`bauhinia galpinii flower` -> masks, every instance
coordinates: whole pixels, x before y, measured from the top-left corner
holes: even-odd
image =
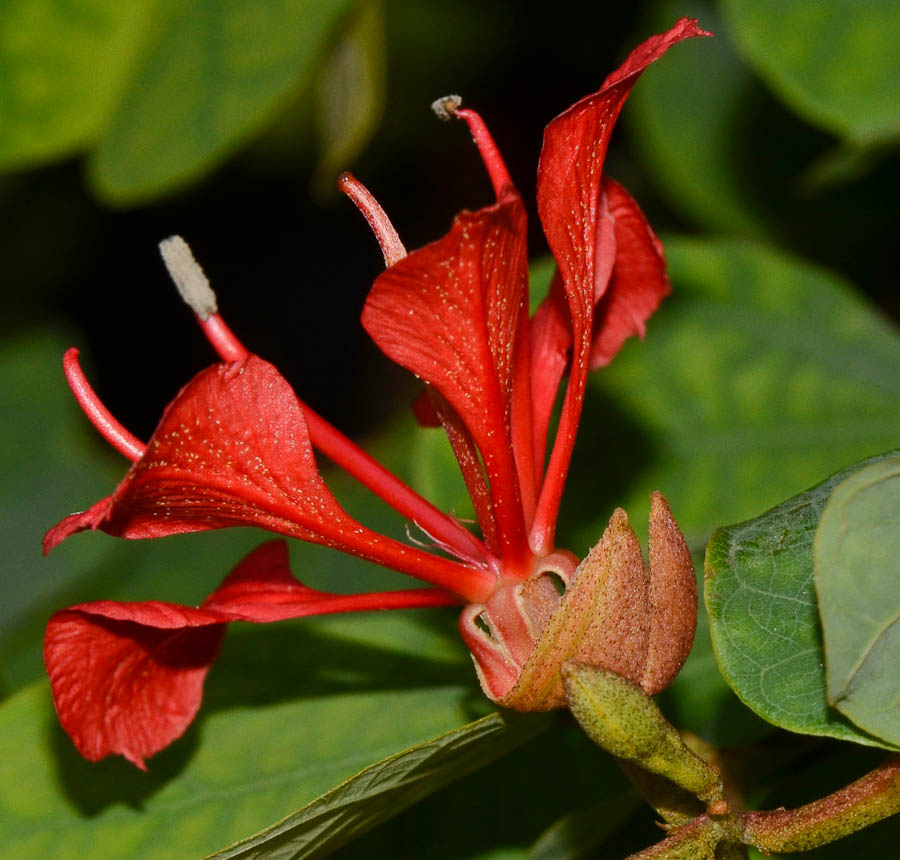
[[[559,666],[570,657],[615,671],[652,694],[667,686],[690,649],[696,618],[696,586],[690,555],[663,497],[655,493],[651,508],[649,568],[624,512],[617,510],[601,540],[583,561],[555,545],[557,517],[590,371],[608,364],[628,336],[644,334],[645,322],[669,291],[662,246],[626,189],[601,173],[610,134],[624,101],[643,70],[677,41],[706,33],[685,19],[640,45],[600,88],[554,119],[546,129],[538,170],[537,211],[559,270],[539,310],[529,319],[525,208],[483,120],[453,97],[438,102],[439,111],[467,122],[487,169],[497,203],[456,217],[447,236],[408,255],[382,209],[359,182],[346,173],[339,184],[365,215],[379,240],[387,267],[370,289],[361,323],[386,355],[421,378],[426,388],[414,409],[421,423],[444,426],[478,517],[479,535],[429,503],[303,403],[273,365],[248,352],[219,315],[214,294],[183,240],[175,236],[160,245],[168,269],[221,361],[196,375],[175,397],[146,446],[122,427],[99,401],[81,372],[74,348],[63,359],[67,379],[81,407],[103,436],[134,464],[112,495],[57,524],[45,537],[45,552],[75,532],[96,528],[124,538],[147,538],[244,524],[332,547],[417,578],[425,588],[351,595],[325,593],[306,587],[291,575],[285,542],[270,541],[248,555],[198,608],[159,602],[90,602],[53,614],[46,631],[45,659],[60,721],[82,754],[92,760],[117,752],[137,765],[181,735],[200,707],[203,684],[229,622],[259,623],[326,613],[463,604],[459,625],[486,694],[504,707],[538,711],[565,705]],[[375,533],[344,512],[318,472],[314,449],[356,478],[428,537],[429,549]],[[549,444],[553,404],[567,375],[561,409]]]

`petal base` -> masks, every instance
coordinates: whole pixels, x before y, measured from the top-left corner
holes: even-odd
[[[696,626],[697,608],[696,576],[688,548],[662,494],[653,493],[650,520],[650,565],[645,567],[642,551],[624,510],[616,510],[600,541],[580,564],[562,598],[546,589],[550,579],[543,574],[522,584],[507,587],[484,605],[466,606],[460,624],[463,636],[472,652],[485,694],[502,706],[521,711],[549,710],[567,704],[559,669],[568,659],[607,669],[641,687],[649,695],[656,694],[671,683],[690,651]],[[526,656],[522,654],[529,635],[533,644]]]

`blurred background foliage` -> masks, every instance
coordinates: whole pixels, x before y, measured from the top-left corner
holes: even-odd
[[[0,530],[4,554],[0,613],[0,729],[18,751],[0,760],[0,841],[9,856],[88,856],[105,832],[130,833],[121,856],[197,856],[269,824],[370,762],[484,712],[450,613],[314,621],[233,631],[209,683],[208,711],[187,737],[152,762],[149,777],[114,761],[95,767],[79,760],[54,723],[42,676],[39,638],[49,612],[77,600],[154,598],[196,604],[261,536],[245,530],[130,545],[97,535],[75,538],[42,560],[38,541],[50,524],[111,490],[125,466],[95,435],[69,397],[59,366],[63,348],[76,344],[98,392],[127,427],[146,439],[172,395],[213,356],[166,278],[155,244],[176,231],[187,239],[212,280],[225,316],[248,347],[276,363],[307,401],[442,504],[464,514],[465,498],[442,439],[414,429],[406,407],[416,385],[377,353],[358,325],[359,310],[382,261],[363,220],[333,189],[338,172],[351,168],[383,203],[409,248],[442,236],[456,211],[490,203],[490,187],[463,124],[439,124],[427,109],[433,98],[455,91],[486,118],[530,206],[543,125],[591,90],[644,38],[691,14],[717,36],[679,46],[646,73],[623,111],[606,170],[629,187],[667,242],[675,293],[651,322],[646,343],[629,343],[611,367],[594,376],[564,507],[562,542],[581,555],[598,537],[614,505],[625,504],[642,533],[651,488],[665,492],[699,557],[713,527],[758,514],[853,461],[897,446],[900,422],[896,201],[900,192],[900,6],[891,0],[645,0],[633,4],[379,0],[5,0],[0,9],[0,252],[4,261],[0,362]],[[344,851],[380,857],[400,840],[437,838],[447,856],[583,856],[597,848],[599,815],[624,823],[603,856],[620,856],[655,839],[648,815],[607,803],[622,780],[570,729],[525,745],[490,773],[470,776]],[[720,681],[702,618],[698,646],[663,703],[681,726],[722,745],[756,742],[768,731]],[[391,576],[316,547],[292,546],[296,572],[311,584],[336,590],[376,587]],[[792,801],[820,791],[821,770],[859,774],[868,763],[829,743],[790,748]],[[338,497],[362,520],[403,537],[403,526],[341,476],[330,477]],[[844,845],[862,859],[900,832],[890,821]],[[751,787],[769,806],[787,802],[774,779]],[[532,207],[532,254],[547,251]],[[66,848],[33,838],[37,832],[66,832]],[[547,792],[520,791],[540,766]],[[157,845],[153,835],[177,825],[179,836]],[[440,821],[475,820],[469,831]],[[485,819],[484,790],[497,808]],[[493,826],[510,817],[528,827]]]

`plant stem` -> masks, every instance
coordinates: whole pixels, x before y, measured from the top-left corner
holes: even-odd
[[[796,809],[744,813],[741,817],[743,825],[744,841],[770,853],[807,851],[846,836],[900,811],[900,755],[892,755],[883,765],[855,782],[823,798]]]
[[[703,814],[690,823],[674,831],[659,843],[631,856],[625,860],[713,860],[717,845],[722,835],[721,828],[718,822]]]

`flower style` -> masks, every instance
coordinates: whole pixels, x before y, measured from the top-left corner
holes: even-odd
[[[590,370],[607,365],[629,335],[643,335],[646,320],[670,291],[662,248],[637,205],[622,187],[601,173],[610,134],[622,105],[641,72],[677,41],[706,33],[686,18],[644,43],[594,93],[572,106],[547,126],[538,171],[538,212],[559,272],[535,316],[529,320],[525,209],[483,120],[452,96],[436,107],[468,123],[494,186],[496,204],[457,216],[447,236],[409,255],[372,195],[347,173],[339,183],[371,223],[388,267],[374,282],[361,322],[386,355],[421,378],[426,386],[414,409],[421,423],[443,426],[455,452],[480,525],[480,537],[418,495],[299,400],[275,367],[247,351],[221,318],[205,277],[180,237],[162,242],[163,260],[222,361],[201,372],[176,395],[147,446],[126,431],[100,402],[81,373],[74,348],[64,356],[65,374],[80,405],[98,429],[133,465],[112,495],[58,523],[45,537],[45,552],[75,532],[96,528],[124,538],[145,538],[247,524],[339,549],[417,578],[426,588],[355,595],[328,594],[308,588],[291,576],[285,542],[270,541],[248,555],[199,607],[102,601],[77,605],[56,613],[48,624],[44,653],[59,718],[82,754],[93,760],[117,752],[137,765],[182,734],[200,706],[203,682],[230,621],[268,622],[324,613],[464,604],[459,625],[487,695],[503,705],[526,710],[564,705],[558,666],[570,656],[613,669],[653,693],[670,683],[690,649],[696,615],[696,587],[691,559],[663,498],[653,495],[649,571],[624,512],[617,511],[601,541],[580,565],[570,552],[555,548],[556,521]],[[314,448],[360,481],[428,536],[439,553],[402,543],[367,529],[343,511],[317,471]],[[568,379],[553,443],[546,449],[554,401],[567,369]]]

